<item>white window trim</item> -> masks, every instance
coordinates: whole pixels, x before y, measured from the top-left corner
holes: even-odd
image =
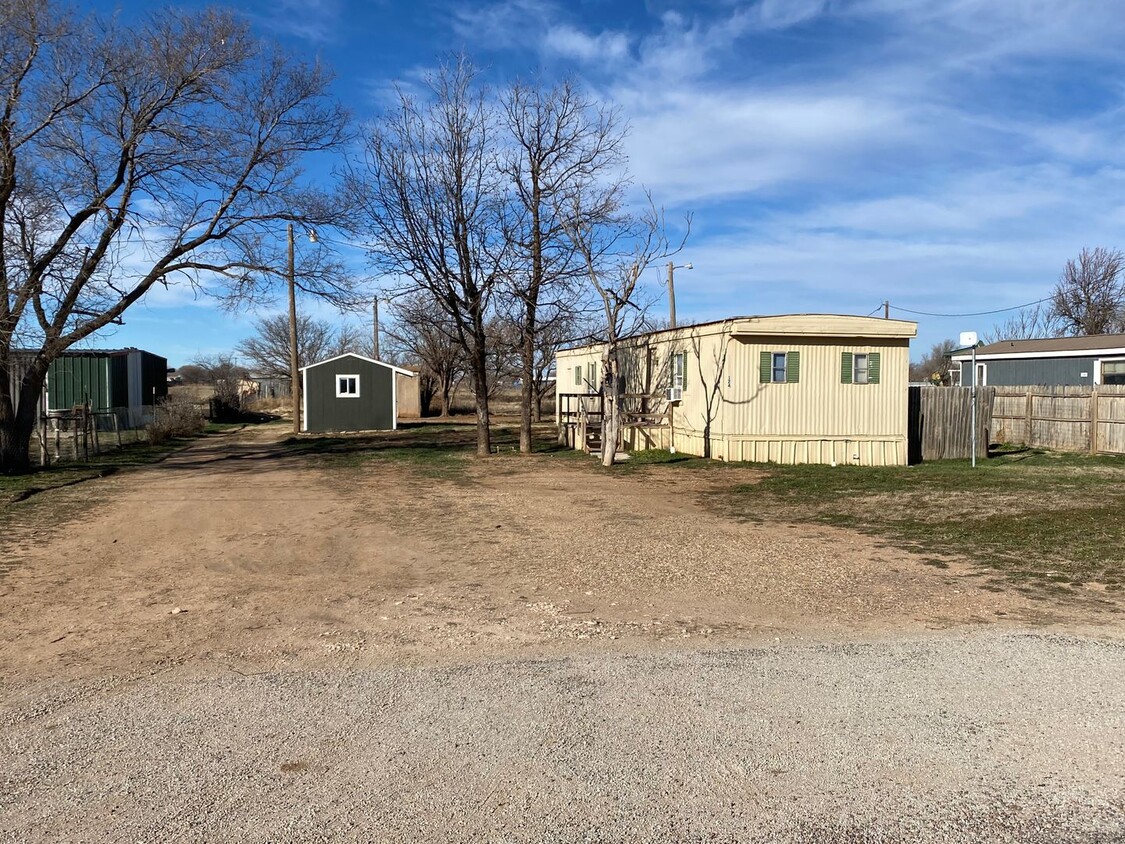
[[[360,398],[360,377],[358,373],[335,373],[336,398]],[[355,383],[355,392],[341,392],[340,385],[342,379],[354,379]]]
[[[1103,365],[1106,363],[1125,363],[1125,357],[1110,357],[1108,358],[1099,358],[1095,360],[1093,385],[1098,386],[1102,384],[1104,379]]]
[[[871,383],[870,380],[870,352],[854,352],[852,355],[852,384],[867,385]],[[859,371],[857,363],[859,357],[864,357],[866,365],[864,369],[864,378],[861,382],[857,377]]]
[[[787,383],[788,369],[788,351],[783,352],[771,351],[771,370],[770,368],[771,379],[769,383]],[[782,378],[778,381],[775,377],[777,373],[776,358],[779,354],[784,358]]]
[[[673,356],[673,371],[672,384],[673,388],[683,390],[684,383],[687,364],[687,352],[676,352]]]
[[[988,366],[987,362],[980,361],[978,360],[976,365],[980,373],[980,377],[975,386],[987,386],[988,382],[987,372],[988,370]],[[972,386],[973,384],[971,379],[967,386]],[[970,368],[971,366],[971,359],[970,361]]]

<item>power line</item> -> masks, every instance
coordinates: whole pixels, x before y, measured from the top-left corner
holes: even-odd
[[[1018,310],[1040,304],[1048,300],[1051,297],[1045,297],[1038,300],[1020,305],[999,309],[981,312],[965,313],[935,313],[913,310],[894,305],[889,305],[892,309],[910,314],[923,316],[952,318],[967,317],[991,315],[1011,311]]]
[[[881,303],[867,315],[868,317],[872,316],[878,312],[878,311],[884,307],[883,303]]]

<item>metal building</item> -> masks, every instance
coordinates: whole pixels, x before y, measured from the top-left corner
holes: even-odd
[[[167,397],[167,362],[165,358],[139,349],[131,348],[118,350],[67,350],[49,365],[46,386],[47,412],[69,410],[75,406],[89,404],[92,411],[115,411],[121,425],[127,428],[141,427],[151,421],[154,406]]]
[[[1027,385],[1072,386],[1125,385],[1125,334],[1105,334],[1090,336],[1001,341],[976,348],[977,382],[979,386],[1023,386]],[[972,356],[969,350],[956,350],[951,359],[961,368],[961,385],[972,384]]]

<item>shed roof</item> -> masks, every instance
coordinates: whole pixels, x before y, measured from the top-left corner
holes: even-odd
[[[977,358],[988,357],[1007,357],[1011,356],[1030,357],[1045,356],[1054,357],[1083,356],[1090,352],[1125,352],[1125,334],[1102,334],[1076,337],[1042,338],[1025,340],[1006,340],[978,347],[976,351]],[[971,356],[971,350],[959,350],[951,356],[953,360],[959,361],[968,360]]]
[[[301,367],[299,371],[304,371],[328,364],[346,358],[354,358],[385,367],[386,367],[398,373],[411,377],[416,377],[417,373],[366,356],[353,353],[345,353],[331,358]]]

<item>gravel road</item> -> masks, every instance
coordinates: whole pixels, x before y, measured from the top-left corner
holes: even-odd
[[[128,681],[84,681],[5,690],[0,734],[0,841],[796,841],[1084,842],[1125,840],[1125,644],[1100,639],[991,631],[874,638],[852,643],[797,644],[655,653],[588,652],[566,658],[268,672],[247,676],[199,663]]]

